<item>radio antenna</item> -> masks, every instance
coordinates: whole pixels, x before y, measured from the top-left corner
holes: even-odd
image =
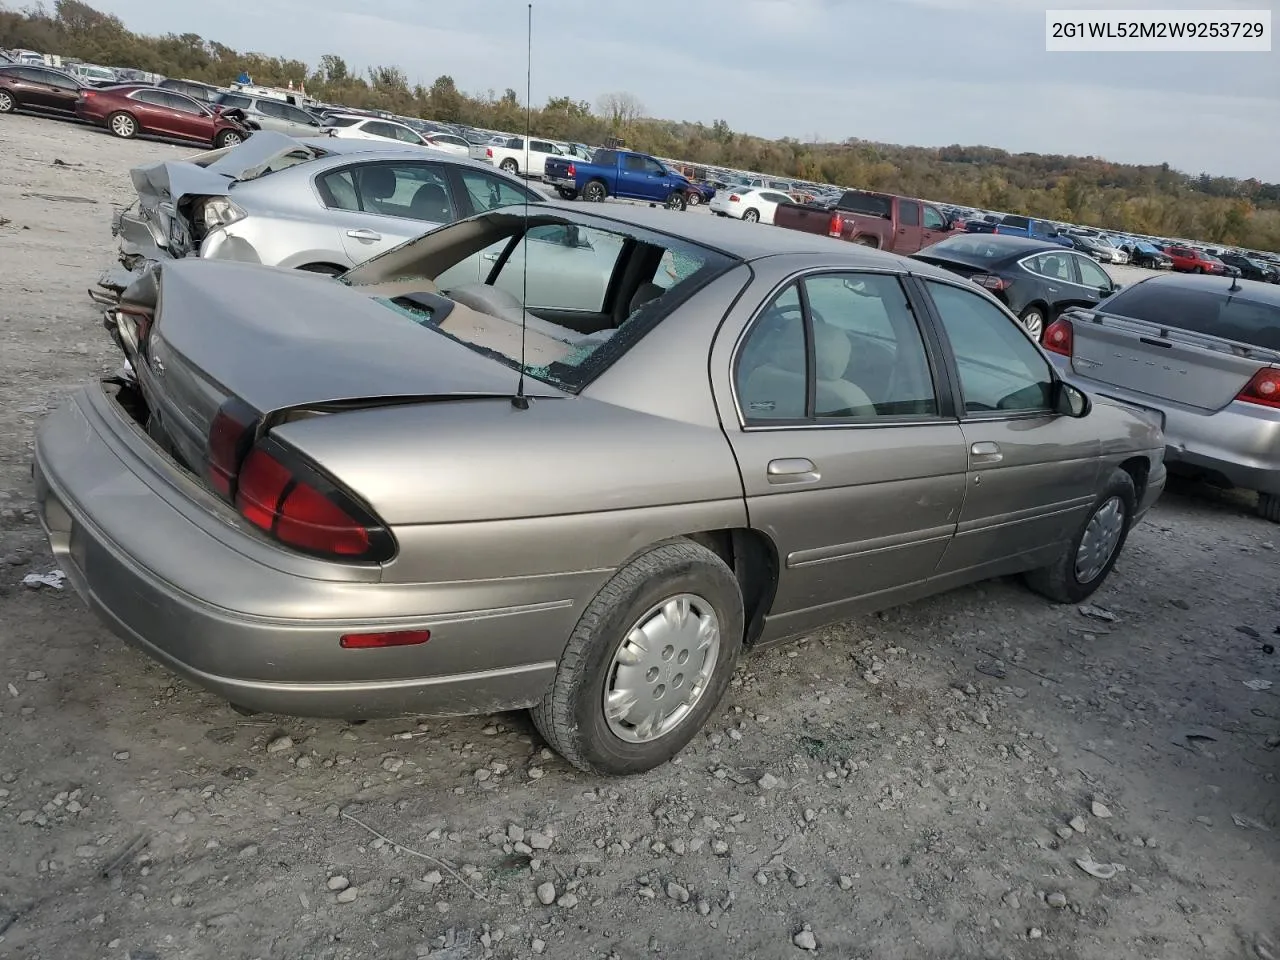
[[[526,359],[528,279],[528,254],[529,206],[528,189],[523,192],[524,202],[523,207],[524,229],[521,241],[524,247],[524,254],[522,266],[522,288],[520,350],[520,367],[516,392],[511,401],[514,408],[521,410],[528,410],[530,402],[524,391]],[[526,125],[524,141],[525,152],[523,168],[527,176],[529,169],[532,101],[531,94],[532,20],[533,3],[527,4],[527,53],[526,76]]]

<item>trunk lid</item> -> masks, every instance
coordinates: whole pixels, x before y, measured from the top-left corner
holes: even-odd
[[[1280,362],[1280,352],[1227,339],[1109,313],[1074,310],[1066,315],[1073,327],[1072,369],[1081,376],[1156,398],[1203,410],[1219,410],[1232,402],[1260,368]]]
[[[404,312],[322,275],[242,263],[194,260],[158,263],[149,274],[158,290],[154,321],[144,335],[118,335],[155,422],[152,435],[200,476],[212,425],[221,407],[230,400],[242,401],[269,424],[300,408],[366,406],[403,402],[512,396],[518,372],[435,331],[422,328]],[[526,377],[526,394],[533,397],[562,397],[566,394],[540,381]],[[121,313],[147,295],[141,280],[123,295]],[[537,332],[530,331],[530,359],[536,359]]]

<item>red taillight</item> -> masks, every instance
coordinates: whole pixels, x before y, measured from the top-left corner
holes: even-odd
[[[1073,328],[1069,320],[1059,319],[1052,323],[1045,329],[1042,339],[1042,346],[1049,351],[1064,356],[1071,357],[1073,349]]]
[[[96,96],[96,92],[87,90],[85,90],[80,93],[81,98],[86,99],[91,99]]]
[[[741,198],[738,194],[732,194],[728,198],[729,202],[740,202]]]
[[[235,506],[244,518],[282,543],[307,553],[330,558],[368,560],[384,560],[390,557],[390,535],[345,493],[305,465],[278,442],[268,439],[252,449],[240,469],[236,487]]]
[[[1245,387],[1241,390],[1236,399],[1269,407],[1280,409],[1280,368],[1268,367],[1258,370]]]
[[[828,233],[830,237],[838,238],[841,237],[843,230],[843,220],[840,214],[837,212],[832,214],[829,224]]]
[[[989,290],[998,292],[1003,290],[1010,286],[1010,282],[1003,278],[992,275],[979,275],[971,278],[972,282]]]
[[[431,634],[430,630],[407,630],[390,632],[347,634],[340,637],[340,646],[347,649],[368,649],[420,644],[429,641]]]
[[[572,163],[570,163],[567,169],[567,177],[572,178],[576,177],[576,166]]]
[[[206,476],[214,490],[227,499],[231,500],[240,464],[252,443],[259,417],[258,413],[242,401],[233,398],[220,406],[211,424],[207,444],[206,459]]]

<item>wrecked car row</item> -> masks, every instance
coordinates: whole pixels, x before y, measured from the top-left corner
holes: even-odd
[[[224,212],[262,182],[295,174],[315,190],[345,164],[407,162],[309,145],[260,135],[236,150],[134,171],[141,208],[123,220],[125,234],[146,228],[104,321],[128,363],[126,374],[84,387],[40,428],[34,463],[41,517],[67,577],[112,630],[182,675],[243,708],[322,716],[477,713],[529,707],[544,738],[578,768],[608,775],[645,771],[676,755],[716,708],[742,649],[795,638],[828,623],[989,577],[1018,573],[1051,600],[1076,603],[1096,590],[1164,484],[1163,439],[1152,419],[1067,384],[1013,316],[987,293],[941,269],[833,240],[630,206],[533,202],[494,171],[495,194],[471,192],[469,166],[446,167],[440,183],[460,219],[395,246],[334,278],[311,269],[319,243],[237,259],[251,245]],[[412,206],[417,192],[372,190],[378,202]],[[342,179],[362,199],[363,173]]]

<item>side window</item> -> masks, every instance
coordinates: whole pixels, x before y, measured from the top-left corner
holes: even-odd
[[[1074,282],[1074,276],[1071,269],[1070,261],[1078,258],[1052,253],[1045,253],[1032,258],[1026,263],[1034,273],[1049,279],[1067,282]]]
[[[167,92],[164,97],[164,104],[177,111],[189,114],[202,115],[204,112],[198,104],[190,98],[173,92]]]
[[[55,71],[49,71],[47,81],[53,85],[61,88],[71,90],[80,89],[80,84],[73,78],[65,74]]]
[[[508,148],[515,150],[524,150],[524,142],[523,138],[510,138],[505,145]]]
[[[920,332],[899,279],[891,275],[850,273],[806,277],[804,282],[813,330],[816,384],[814,415],[819,418],[862,418],[937,415],[938,408],[930,367]]]
[[[945,229],[946,225],[946,221],[939,211],[932,207],[926,206],[923,209],[923,224],[926,229],[935,230]]]
[[[369,121],[364,125],[363,130],[368,133],[375,136],[391,139],[397,139],[396,128],[387,123],[379,121]]]
[[[966,412],[972,414],[999,412],[1011,413],[1048,410],[1051,405],[1053,380],[1049,364],[1016,321],[977,293],[967,291],[950,284],[925,280],[955,357]]]
[[[636,172],[644,172],[646,168],[645,159],[636,155],[626,155],[624,158],[624,167],[627,171]]]
[[[666,171],[662,164],[650,158],[644,158],[644,168],[646,173],[658,176],[664,176]]]
[[[792,284],[778,294],[755,321],[738,355],[735,379],[738,400],[746,423],[778,420],[799,420],[805,418],[808,392],[808,356],[804,318],[797,284]]]
[[[402,142],[418,145],[422,144],[423,140],[419,135],[409,128],[397,125],[392,127],[396,139]]]
[[[1082,284],[1089,287],[1109,290],[1113,284],[1110,278],[1093,260],[1082,257],[1075,257]]]
[[[47,71],[28,67],[19,69],[15,72],[23,80],[34,83],[48,83]]]
[[[167,106],[167,92],[160,90],[146,89],[142,89],[137,91],[132,95],[132,99],[148,104],[160,106]]]
[[[219,99],[219,103],[225,107],[230,108],[249,109],[252,105],[252,100],[247,97],[231,94],[226,94]]]
[[[475,212],[481,213],[500,207],[525,203],[526,199],[536,203],[538,198],[532,195],[523,193],[514,185],[498,177],[464,168],[460,172],[460,177]]]
[[[285,119],[287,116],[285,104],[280,102],[268,99],[263,99],[258,101],[257,108],[263,115],[278,119]]]
[[[318,185],[327,207],[436,223],[445,223],[457,219],[444,172],[432,164],[404,163],[370,163],[355,165],[327,173],[318,178]]]
[[[303,125],[315,125],[315,120],[311,115],[296,107],[285,106],[285,118],[292,122]]]
[[[899,201],[899,223],[904,226],[908,226],[915,227],[920,225],[920,209],[919,204],[914,202]]]

